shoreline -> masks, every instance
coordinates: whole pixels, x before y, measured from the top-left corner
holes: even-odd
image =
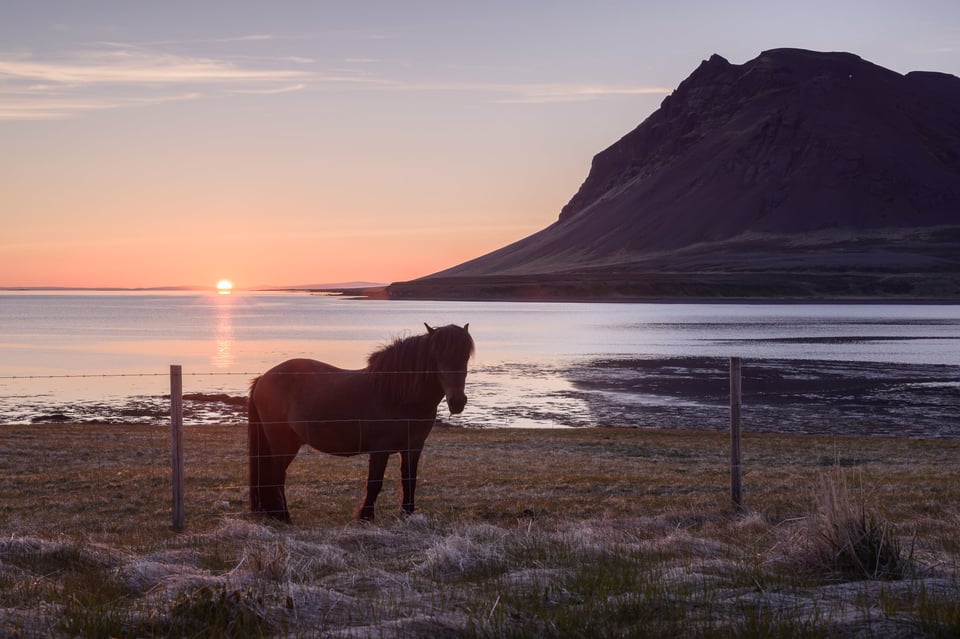
[[[233,289],[232,294],[241,295],[248,293],[261,294],[282,293],[327,296],[353,300],[464,302],[500,302],[630,304],[759,304],[782,305],[915,305],[919,306],[938,305],[953,306],[960,305],[960,296],[828,296],[750,295],[728,296],[669,295],[496,295],[413,295],[393,296],[388,293],[391,285],[357,288],[324,287],[318,288],[303,288]],[[218,294],[217,289],[210,287],[171,287],[141,288],[89,287],[0,287],[0,294],[11,293],[69,294],[74,293],[140,293]]]
[[[960,297],[947,297],[927,296],[915,297],[893,296],[731,296],[727,297],[683,295],[623,296],[612,295],[578,296],[545,295],[539,296],[517,295],[414,295],[392,296],[389,292],[389,286],[361,288],[284,289],[285,292],[339,296],[345,299],[397,301],[517,302],[554,303],[583,303],[668,304],[773,304],[796,305],[817,304],[834,305],[960,305]]]
[[[442,405],[437,417],[455,427],[469,429],[503,429],[526,423],[530,429],[557,427],[675,428],[686,430],[723,430],[729,426],[728,358],[700,357],[658,357],[654,358],[596,358],[579,360],[555,369],[533,371],[530,389],[503,389],[494,383],[503,370],[496,366],[477,371],[467,380],[471,401],[465,414],[449,421]],[[743,429],[755,432],[880,436],[960,440],[960,367],[818,360],[743,359]],[[62,403],[47,397],[17,397],[0,405],[0,422],[14,424],[117,423],[166,424],[169,419],[169,394]],[[245,394],[190,391],[184,395],[184,422],[189,425],[246,424]],[[531,393],[518,402],[504,397],[503,391]],[[512,376],[524,374],[506,367]]]

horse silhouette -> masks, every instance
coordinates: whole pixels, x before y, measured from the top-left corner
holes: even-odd
[[[468,362],[474,351],[474,342],[469,333],[469,325],[432,328],[426,324],[427,333],[396,340],[370,355],[365,369],[346,370],[312,359],[288,359],[252,381],[248,403],[248,443],[250,502],[251,511],[290,522],[285,493],[286,471],[304,444],[326,453],[339,456],[369,454],[369,467],[364,498],[355,515],[358,519],[374,521],[374,503],[381,489],[386,466],[391,454],[400,454],[402,494],[402,513],[414,513],[417,470],[424,444],[436,420],[438,404],[445,397],[451,414],[460,414],[468,401],[464,391]]]

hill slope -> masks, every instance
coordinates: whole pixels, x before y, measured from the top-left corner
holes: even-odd
[[[705,61],[638,127],[594,158],[588,177],[551,226],[502,249],[422,279],[390,286],[391,297],[543,297],[800,296],[960,297],[960,77],[930,72],[899,74],[850,55],[778,48],[737,66],[716,55]]]

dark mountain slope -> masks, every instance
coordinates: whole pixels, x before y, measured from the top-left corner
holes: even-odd
[[[739,66],[715,55],[701,64],[641,125],[595,157],[586,180],[550,227],[497,251],[418,281],[390,286],[391,296],[508,297],[518,295],[570,297],[706,295],[737,296],[960,296],[960,77],[922,71],[901,75],[848,54],[777,49]]]

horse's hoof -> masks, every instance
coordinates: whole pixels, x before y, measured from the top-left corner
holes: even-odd
[[[374,523],[375,519],[374,510],[371,508],[361,508],[356,511],[354,516],[358,522],[367,523]]]
[[[255,516],[285,523],[290,523],[291,519],[289,513],[286,509],[281,510],[260,509],[251,511]]]
[[[268,522],[291,524],[291,519],[287,513],[286,515],[264,511],[253,511],[249,514],[254,518],[261,521]]]

